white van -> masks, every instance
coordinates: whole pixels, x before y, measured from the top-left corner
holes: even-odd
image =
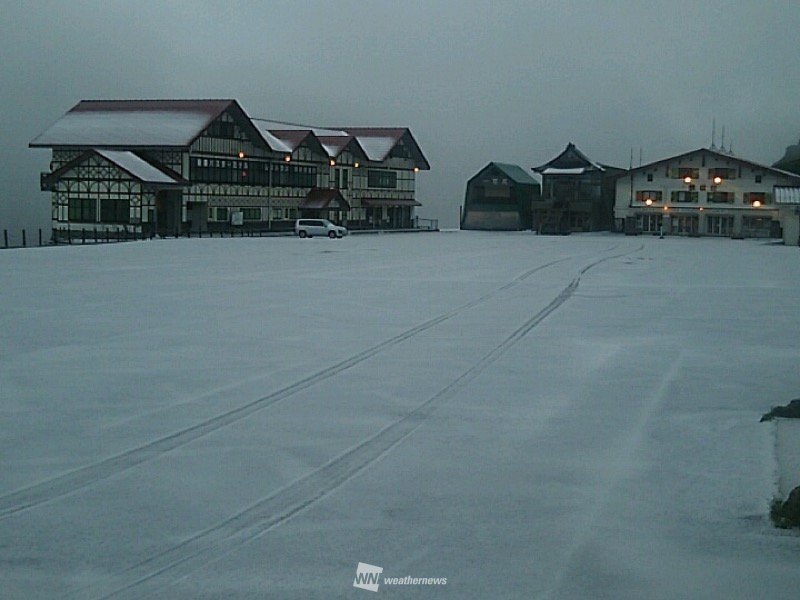
[[[341,238],[349,233],[345,227],[338,226],[325,219],[298,219],[295,223],[294,230],[297,235],[302,238],[308,237],[310,238],[316,235],[328,236],[332,239]]]

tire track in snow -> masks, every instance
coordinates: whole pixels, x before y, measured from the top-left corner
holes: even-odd
[[[453,381],[403,417],[309,473],[218,524],[126,570],[121,576],[128,581],[115,590],[99,597],[105,599],[115,597],[141,598],[158,592],[165,587],[261,536],[285,522],[331,493],[387,454],[420,427],[437,408],[475,379],[512,347],[574,295],[583,275],[598,264],[638,251],[640,247],[632,251],[599,259],[582,268],[579,273],[549,304],[526,321],[492,350]]]
[[[209,434],[290,397],[303,390],[341,373],[394,346],[460,314],[490,299],[505,290],[517,285],[536,273],[556,264],[569,260],[575,256],[570,256],[542,264],[526,271],[505,284],[475,299],[420,324],[309,376],[286,386],[274,392],[186,428],[97,462],[0,496],[0,520],[75,492],[143,463],[150,461],[168,452]],[[616,245],[604,251],[612,251]]]

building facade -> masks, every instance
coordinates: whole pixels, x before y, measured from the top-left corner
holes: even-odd
[[[785,245],[800,245],[800,185],[796,184],[792,187],[788,186],[777,186],[774,191],[775,201],[778,207],[778,212]],[[800,175],[800,142],[795,145],[788,146],[782,158],[772,165],[775,168]]]
[[[534,204],[532,216],[533,228],[541,233],[557,233],[564,234],[572,232],[611,230],[613,222],[613,212],[615,180],[625,170],[593,162],[572,143],[569,143],[563,152],[550,161],[532,169],[542,176],[542,191],[540,200]]]
[[[538,198],[540,193],[539,183],[519,166],[496,162],[491,162],[468,181],[465,196],[465,201],[461,216],[461,229],[484,230],[519,230],[531,228],[531,207]]]
[[[235,100],[123,100],[119,101],[81,101],[29,145],[33,148],[52,148],[50,171],[41,175],[41,188],[52,193],[53,237],[65,237],[85,228],[155,234],[241,229],[289,230],[299,216],[323,216],[352,228],[410,228],[414,218],[416,173],[431,168],[408,128],[352,128],[326,129],[250,118]]]
[[[684,235],[703,235],[737,237],[781,237],[782,233],[778,208],[775,201],[775,187],[800,185],[800,176],[792,173],[746,160],[716,149],[702,148],[635,168],[617,179],[614,211],[617,229],[630,233],[662,233]]]

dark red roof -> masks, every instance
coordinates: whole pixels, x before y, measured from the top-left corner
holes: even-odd
[[[82,100],[68,112],[97,111],[107,112],[112,111],[147,111],[170,112],[206,112],[212,119],[221,114],[235,99],[141,99],[139,100]]]
[[[300,206],[300,208],[311,209],[315,209],[336,208],[346,210],[351,208],[338,189],[318,188],[312,188],[308,193],[305,200]],[[335,204],[331,208],[331,203]]]

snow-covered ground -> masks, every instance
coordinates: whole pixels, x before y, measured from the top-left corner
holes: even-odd
[[[373,593],[352,587],[358,562],[381,566],[385,577],[447,577],[446,586],[381,586],[376,597],[521,598],[795,598],[800,587],[800,536],[771,528],[765,513],[778,487],[775,426],[758,423],[761,413],[800,395],[800,256],[797,249],[756,241],[580,235],[566,237],[456,232],[438,234],[355,236],[343,240],[278,238],[179,240],[0,252],[0,592],[2,598],[364,598]]]

